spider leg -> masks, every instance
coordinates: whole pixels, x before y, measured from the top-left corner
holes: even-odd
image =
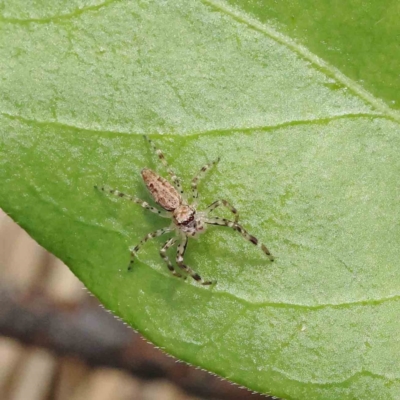
[[[197,174],[192,180],[191,185],[192,190],[193,198],[196,201],[198,197],[198,193],[197,188],[199,183],[204,177],[207,171],[215,165],[220,161],[220,160],[219,156],[217,159],[203,166],[199,172]]]
[[[146,202],[135,197],[121,192],[118,190],[109,188],[108,186],[94,186],[97,190],[102,191],[106,193],[109,193],[117,197],[124,198],[128,199],[128,200],[138,204],[142,206],[144,208],[162,217],[167,218],[171,218],[171,214],[170,213],[165,211],[161,211],[154,207],[153,207]]]
[[[239,232],[244,238],[252,243],[258,247],[268,256],[271,261],[275,261],[273,256],[268,249],[263,243],[259,242],[257,238],[250,234],[240,225],[236,222],[231,221],[221,218],[216,217],[214,218],[209,218],[205,219],[205,223],[213,225],[226,226],[231,228]]]
[[[172,227],[166,227],[168,228],[163,228],[148,234],[139,242],[139,244],[134,247],[133,250],[130,250],[131,258],[130,257],[130,262],[128,268],[128,272],[132,269],[135,257],[138,252],[143,245],[149,240],[162,235],[171,231],[172,231]]]
[[[228,201],[224,200],[217,200],[207,207],[205,211],[208,213],[214,210],[222,205],[227,208],[235,215],[235,219],[234,222],[237,223],[239,219],[239,215],[238,212],[235,207],[232,206]]]
[[[186,265],[184,263],[184,256],[186,249],[188,240],[187,236],[182,234],[182,238],[180,244],[178,245],[176,259],[177,265],[183,270],[189,274],[195,281],[199,282],[203,285],[210,285],[214,282],[208,281],[204,281],[198,273],[197,273],[192,269]]]
[[[160,150],[156,147],[154,143],[148,136],[144,135],[143,135],[146,140],[148,141],[151,146],[153,150],[157,155],[159,159],[171,177],[172,180],[176,188],[182,196],[184,192],[179,179],[174,172],[170,167],[166,160],[164,155],[161,150]]]
[[[166,263],[169,270],[174,276],[178,277],[182,277],[182,275],[176,272],[166,253],[168,249],[174,245],[177,241],[177,239],[175,238],[170,238],[163,246],[160,250],[160,254],[163,259]]]

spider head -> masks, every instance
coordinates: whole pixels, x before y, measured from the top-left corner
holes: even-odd
[[[175,221],[177,225],[182,225],[187,226],[192,222],[194,221],[195,215],[195,210],[189,206],[187,205],[182,205],[175,209],[173,214],[174,220]]]
[[[188,236],[195,238],[200,234],[204,232],[206,227],[202,217],[202,213],[196,213],[196,209],[186,205],[182,205],[175,209],[173,215],[174,221],[178,228]]]

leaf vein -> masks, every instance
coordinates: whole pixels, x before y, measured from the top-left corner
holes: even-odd
[[[59,15],[55,15],[43,18],[28,18],[24,19],[20,18],[11,18],[0,15],[0,21],[4,23],[17,24],[24,25],[32,23],[45,24],[62,20],[67,20],[78,17],[85,13],[89,11],[97,11],[114,3],[122,0],[107,0],[102,3],[85,7],[79,8],[71,12]]]
[[[271,367],[271,370],[280,374],[288,379],[304,384],[309,384],[314,386],[323,387],[338,386],[336,385],[348,384],[362,376],[366,376],[378,379],[388,380],[388,377],[382,374],[375,373],[368,371],[364,369],[361,369],[353,373],[349,376],[341,380],[335,381],[334,380],[330,381],[325,381],[323,382],[315,380],[302,380],[298,378],[292,376],[280,369],[279,368]],[[400,378],[390,378],[390,382],[395,382],[400,381]]]
[[[383,303],[391,301],[400,301],[400,294],[396,293],[382,298],[366,299],[357,300],[351,301],[346,301],[339,303],[304,304],[276,301],[270,301],[252,302],[245,299],[240,298],[230,293],[221,291],[219,294],[224,295],[228,297],[232,297],[243,304],[257,308],[269,307],[274,308],[291,308],[296,309],[315,310],[319,310],[327,308],[338,308],[336,309],[358,306],[367,306],[383,304]]]
[[[347,113],[344,114],[329,116],[322,118],[293,120],[271,125],[265,125],[246,127],[232,127],[194,132],[186,134],[185,137],[197,137],[206,135],[210,135],[218,133],[219,135],[235,133],[236,132],[247,133],[251,133],[255,131],[271,131],[293,126],[319,124],[324,125],[336,120],[356,118],[387,119],[388,117],[384,115],[376,113]],[[83,132],[96,134],[113,135],[129,135],[133,134],[137,135],[141,135],[145,132],[122,131],[90,128],[77,125],[68,124],[56,121],[42,121],[34,119],[30,119],[25,117],[4,112],[0,112],[0,115],[11,120],[16,120],[28,124],[34,124],[38,126],[51,126]],[[158,134],[164,137],[171,136],[175,137],[175,134]]]

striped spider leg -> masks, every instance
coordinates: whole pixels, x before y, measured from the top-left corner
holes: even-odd
[[[184,264],[184,256],[186,249],[188,241],[188,236],[182,233],[181,234],[181,240],[179,245],[178,245],[176,257],[176,262],[178,266],[188,274],[196,281],[201,282],[202,285],[210,285],[214,282],[210,281],[203,281],[200,275],[197,273],[191,268]]]
[[[177,241],[177,239],[175,238],[170,238],[164,245],[160,250],[160,254],[164,261],[165,261],[170,272],[177,277],[182,277],[182,275],[176,272],[166,253],[168,249],[174,245]],[[184,280],[185,279],[187,277],[183,276]]]
[[[207,171],[217,164],[220,160],[219,156],[217,159],[203,166],[200,170],[194,177],[191,182],[192,195],[193,199],[193,206],[197,206],[198,196],[198,192],[197,187],[200,182],[204,177]]]
[[[252,243],[258,247],[269,257],[270,261],[274,261],[274,258],[267,247],[262,243],[254,236],[248,233],[242,226],[238,224],[236,220],[232,221],[223,218],[216,217],[212,218],[206,218],[205,221],[206,224],[230,227],[240,233],[244,238]]]
[[[144,136],[149,143],[170,176],[173,184],[150,169],[144,168],[141,173],[144,182],[154,200],[164,210],[161,211],[144,201],[105,186],[95,188],[118,197],[127,199],[138,204],[159,216],[172,219],[172,225],[148,234],[130,251],[131,257],[128,270],[131,270],[138,251],[149,240],[167,233],[174,232],[177,237],[172,237],[161,247],[160,254],[169,270],[174,276],[186,279],[187,275],[203,285],[212,285],[212,281],[202,279],[200,275],[184,263],[184,257],[189,237],[196,238],[206,230],[207,225],[227,226],[237,231],[247,240],[257,246],[273,261],[274,259],[267,247],[250,234],[238,223],[239,217],[238,211],[226,200],[218,200],[209,205],[204,211],[197,212],[198,193],[197,188],[199,183],[204,177],[207,171],[219,162],[219,158],[205,165],[191,181],[192,197],[192,204],[187,201],[179,179],[167,162],[163,154],[148,137]],[[216,217],[210,217],[209,214],[222,205],[234,215],[234,221]],[[179,238],[179,243],[177,247],[176,262],[183,274],[177,272],[167,255],[167,250],[177,243]]]
[[[171,218],[171,214],[169,212],[161,211],[154,207],[148,204],[147,202],[130,195],[124,193],[116,189],[113,189],[105,185],[99,186],[95,185],[94,188],[100,191],[102,191],[106,193],[109,193],[115,196],[120,198],[124,198],[140,205],[144,208],[154,213],[159,215],[161,217],[167,218]]]
[[[173,183],[175,187],[182,197],[183,194],[184,196],[184,192],[179,179],[174,172],[170,167],[166,160],[164,155],[161,150],[160,150],[156,147],[154,143],[148,136],[144,135],[144,138],[148,141],[156,155],[157,155],[159,159],[171,177]]]

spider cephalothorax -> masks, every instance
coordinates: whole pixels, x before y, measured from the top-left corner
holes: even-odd
[[[204,233],[206,225],[204,223],[203,218],[203,214],[196,212],[196,208],[186,205],[180,205],[173,213],[174,222],[180,230],[184,232],[187,236],[195,237],[202,233]]]
[[[195,210],[195,209],[187,205],[179,205],[173,212],[173,218],[177,225],[182,225],[186,226],[191,222],[194,220],[196,211]]]
[[[146,140],[150,143],[171,177],[173,184],[153,171],[146,168],[141,171],[142,177],[153,198],[165,211],[161,211],[151,206],[146,202],[125,194],[117,190],[107,188],[103,186],[100,189],[120,197],[125,197],[139,204],[162,217],[171,218],[173,222],[169,227],[158,230],[145,236],[138,245],[131,250],[131,259],[128,269],[131,269],[136,255],[142,245],[148,240],[174,230],[181,239],[177,251],[176,261],[181,270],[188,274],[195,280],[200,282],[204,285],[211,285],[212,281],[203,281],[200,275],[184,264],[183,259],[189,237],[196,237],[205,231],[207,225],[217,225],[230,227],[238,232],[247,240],[257,246],[273,261],[273,257],[266,246],[259,242],[257,238],[250,234],[238,223],[239,217],[237,210],[226,200],[218,200],[214,202],[201,212],[197,212],[197,202],[198,196],[197,187],[199,182],[207,170],[219,161],[218,159],[202,167],[200,171],[192,180],[193,203],[189,204],[185,196],[179,180],[166,161],[162,152],[156,148],[151,140],[145,135]],[[167,250],[177,242],[177,238],[173,237],[168,240],[161,249],[160,254],[166,263],[171,273],[176,276],[186,278],[186,276],[176,271],[166,254]],[[223,205],[235,215],[234,221],[216,217],[210,217],[208,213]]]

